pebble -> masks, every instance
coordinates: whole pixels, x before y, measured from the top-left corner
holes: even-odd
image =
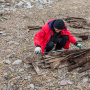
[[[24,68],[28,69],[29,68],[33,66],[25,63],[24,64]]]
[[[22,77],[26,76],[24,75],[24,74],[20,76]]]
[[[19,72],[25,71],[24,70],[24,69],[20,69]]]
[[[10,64],[12,62],[9,60],[5,60],[4,63],[6,64]]]
[[[30,2],[28,2],[23,6],[26,8],[32,8],[33,7]]]
[[[22,62],[22,60],[17,60],[12,63],[14,65],[21,64]]]
[[[74,83],[68,80],[68,82],[67,80],[68,84],[72,85]]]
[[[88,81],[88,78],[84,78],[83,80],[83,84],[84,83]]]
[[[7,72],[2,75],[6,76],[8,75],[8,74]]]
[[[14,72],[14,69],[11,67],[8,68],[13,72]]]
[[[34,85],[32,84],[30,84],[30,87],[34,89]]]
[[[47,81],[50,82],[52,80],[50,79]]]
[[[0,34],[3,34],[5,32],[1,31],[0,30]]]
[[[30,77],[32,76],[27,76],[28,79],[32,78]]]
[[[62,80],[60,83],[60,85],[67,85],[69,83],[65,80]]]

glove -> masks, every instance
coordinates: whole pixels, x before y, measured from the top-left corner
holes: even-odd
[[[34,54],[40,54],[41,52],[41,47],[36,47],[34,52],[36,53]]]
[[[80,49],[82,48],[82,45],[80,44],[75,45]]]

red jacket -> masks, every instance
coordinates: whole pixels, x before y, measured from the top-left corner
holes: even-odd
[[[53,35],[54,32],[49,28],[49,24],[48,23],[56,19],[52,19],[48,21],[41,29],[42,30],[40,30],[35,34],[34,41],[36,47],[37,45],[41,46],[42,52],[42,54],[45,54],[43,52],[46,52],[44,50],[46,46],[46,45],[49,41],[52,34]],[[69,36],[69,40],[68,40],[63,48],[65,49],[69,49],[70,42],[74,44],[75,42],[76,44],[76,40],[67,29],[68,28],[64,29],[60,32],[62,36],[63,35],[68,35]],[[66,28],[66,25],[65,26]]]

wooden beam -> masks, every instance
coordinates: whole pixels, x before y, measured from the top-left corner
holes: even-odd
[[[40,70],[36,62],[33,61],[32,64],[34,68],[38,75],[42,75],[41,74]]]
[[[35,70],[38,75],[41,75],[41,73],[37,63],[35,62],[35,58],[33,57],[27,57],[25,61],[24,62],[28,64],[32,64]]]
[[[61,61],[63,61],[61,60],[65,58],[63,57],[59,57],[61,58],[56,58],[54,62],[50,64],[50,67],[53,69],[57,68],[59,66],[60,62]]]
[[[78,71],[80,73],[84,72],[85,71],[90,69],[90,62],[88,62],[89,64]]]

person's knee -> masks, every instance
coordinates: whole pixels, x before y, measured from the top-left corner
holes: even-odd
[[[54,42],[50,42],[49,45],[49,46],[53,48],[54,46]]]

